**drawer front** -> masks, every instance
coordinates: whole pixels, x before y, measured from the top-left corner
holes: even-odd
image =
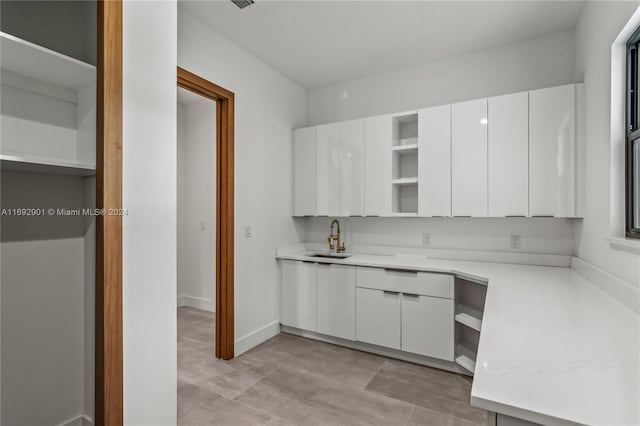
[[[356,271],[356,283],[357,287],[393,291],[412,294],[445,298],[454,299],[454,277],[451,275],[395,269],[390,269],[359,267]]]
[[[401,350],[401,302],[399,293],[361,288],[356,288],[356,340],[385,347]]]

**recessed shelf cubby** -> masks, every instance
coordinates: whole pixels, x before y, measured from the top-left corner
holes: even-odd
[[[418,164],[419,160],[418,153],[419,148],[418,141],[418,116],[417,112],[398,114],[392,118],[391,168],[392,174],[392,216],[417,216],[419,203],[418,174]]]
[[[3,168],[30,172],[68,174],[95,174],[95,125],[96,67],[5,33],[0,33],[2,57],[2,103],[1,107],[2,129],[2,144],[1,159]]]
[[[456,277],[455,284],[455,301],[456,305],[455,322],[455,362],[470,374],[474,374],[479,339],[482,326],[482,322],[487,288],[485,284],[474,282]]]
[[[418,112],[413,112],[395,116],[393,119],[392,129],[393,133],[393,146],[397,146],[418,145]]]

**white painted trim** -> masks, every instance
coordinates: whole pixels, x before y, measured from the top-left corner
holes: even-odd
[[[177,307],[190,307],[210,312],[215,312],[215,304],[213,300],[185,295],[179,295],[177,298]]]
[[[609,226],[611,239],[624,239],[625,231],[625,147],[626,140],[625,121],[626,87],[626,42],[640,24],[640,8],[639,6],[611,45],[611,69],[610,148],[610,187]],[[615,245],[610,240],[610,248],[627,251],[620,243]]]
[[[89,416],[82,414],[80,414],[75,417],[65,421],[59,424],[58,426],[91,426],[93,425],[93,421]]]
[[[628,252],[634,254],[640,254],[640,240],[636,240],[627,238],[609,237],[607,239],[612,249]]]
[[[571,268],[601,288],[615,298],[631,308],[636,312],[640,312],[640,289],[627,282],[622,280],[603,270],[577,257],[572,257]]]
[[[234,347],[234,356],[238,356],[243,353],[265,341],[279,334],[280,332],[280,324],[278,319],[246,335],[235,340]]]

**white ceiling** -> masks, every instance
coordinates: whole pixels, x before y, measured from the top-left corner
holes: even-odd
[[[181,1],[183,9],[249,52],[305,88],[312,88],[363,76],[423,63],[434,59],[500,45],[574,27],[584,6],[582,1],[313,1],[302,0],[294,1],[260,0],[242,11],[228,0],[208,1]]]

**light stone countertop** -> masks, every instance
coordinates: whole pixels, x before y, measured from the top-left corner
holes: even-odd
[[[366,255],[356,254],[346,259],[328,259],[309,257],[305,251],[278,252],[277,258],[370,267],[393,268],[448,273],[464,278],[488,283],[486,300],[471,396],[472,405],[546,425],[640,425],[640,315],[570,268],[535,266],[426,258],[421,256]]]

